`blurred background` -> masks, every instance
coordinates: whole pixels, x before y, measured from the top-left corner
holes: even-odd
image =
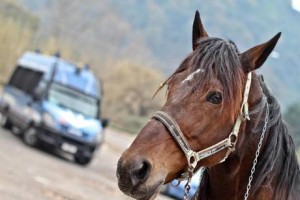
[[[300,36],[300,0],[287,1],[277,0],[228,0],[216,1],[194,0],[190,1],[168,0],[163,1],[155,0],[129,0],[125,1],[113,0],[0,0],[0,80],[2,84],[7,82],[19,56],[28,50],[40,49],[42,53],[49,54],[59,51],[62,58],[73,61],[81,66],[87,63],[91,66],[92,71],[101,79],[104,92],[104,96],[102,104],[102,115],[110,119],[110,127],[106,138],[114,142],[118,139],[126,141],[126,144],[107,144],[103,151],[107,151],[112,148],[120,153],[131,142],[132,138],[149,118],[150,114],[161,106],[164,98],[164,92],[154,99],[151,98],[161,82],[176,69],[188,53],[192,51],[191,40],[192,22],[196,8],[200,11],[202,20],[209,35],[233,40],[241,52],[255,45],[266,41],[278,32],[282,31],[282,36],[274,51],[259,72],[263,74],[267,82],[280,103],[283,115],[290,128],[297,146],[300,146],[300,61]],[[85,199],[84,194],[75,196],[65,194],[58,198],[55,190],[43,199],[60,199]],[[115,166],[114,160],[102,163],[103,158],[94,162],[106,167],[108,171]],[[0,200],[2,191],[8,190],[1,183],[1,171],[0,173]],[[39,177],[37,182],[47,182],[45,177]],[[91,168],[98,172],[97,164],[92,164]],[[126,197],[117,196],[111,199],[126,199]],[[114,173],[107,178],[114,179]],[[14,199],[7,194],[7,200]],[[19,199],[27,199],[21,195]],[[91,197],[86,199],[98,199]]]

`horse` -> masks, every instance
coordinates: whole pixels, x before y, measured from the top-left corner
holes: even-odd
[[[153,116],[143,128],[129,147],[122,155],[117,164],[117,175],[119,189],[125,194],[139,200],[151,200],[156,198],[162,185],[176,179],[189,179],[200,168],[204,167],[201,183],[193,200],[236,200],[240,199],[259,200],[300,200],[300,172],[293,141],[288,132],[287,126],[283,120],[278,102],[271,92],[261,76],[257,74],[255,70],[261,67],[275,47],[282,33],[277,34],[268,41],[255,46],[241,53],[233,41],[209,36],[202,23],[199,12],[196,12],[193,24],[192,39],[192,51],[182,62],[172,75],[162,84],[160,88],[167,86],[166,101],[160,110],[154,113]],[[189,180],[185,190],[185,199],[187,199],[189,187]]]

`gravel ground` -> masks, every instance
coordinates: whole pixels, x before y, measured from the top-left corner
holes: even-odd
[[[129,200],[130,198],[125,196],[119,191],[115,174],[117,160],[123,151],[132,142],[133,137],[127,134],[115,132],[116,131],[106,130],[106,142],[102,147],[90,165],[86,167],[79,166],[73,163],[70,158],[66,158],[62,156],[58,156],[45,150],[30,148],[24,145],[20,139],[7,130],[0,129],[0,200]],[[156,199],[165,200],[170,199],[164,196],[160,196]]]

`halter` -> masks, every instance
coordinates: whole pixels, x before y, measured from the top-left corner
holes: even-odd
[[[238,139],[238,136],[241,123],[246,120],[250,120],[249,116],[248,105],[248,99],[251,83],[252,75],[250,71],[247,76],[247,80],[244,92],[243,100],[240,114],[237,118],[234,125],[232,131],[227,138],[207,148],[197,152],[192,150],[182,132],[179,126],[173,118],[167,113],[162,111],[158,111],[154,113],[153,117],[163,123],[166,127],[177,143],[181,148],[185,155],[187,159],[189,167],[195,169],[197,163],[201,160],[217,153],[221,151],[226,148],[228,148],[226,155],[220,162],[224,162],[231,152],[235,150],[235,146]]]
[[[233,127],[232,131],[227,138],[209,147],[197,152],[192,150],[186,139],[183,134],[179,126],[173,118],[168,114],[166,112],[160,111],[155,112],[152,117],[158,120],[163,123],[182,150],[186,157],[188,164],[188,169],[185,173],[181,174],[181,177],[177,179],[180,181],[184,180],[188,180],[186,187],[186,193],[188,193],[189,187],[189,183],[194,173],[194,169],[195,169],[199,161],[203,159],[213,155],[227,148],[228,148],[227,152],[224,158],[220,162],[220,163],[225,161],[231,153],[235,150],[235,146],[237,141],[240,128],[242,121],[249,120],[248,98],[250,89],[252,76],[251,72],[247,74],[247,79],[244,91],[240,114],[237,118]]]

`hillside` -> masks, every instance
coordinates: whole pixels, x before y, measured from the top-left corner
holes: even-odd
[[[72,45],[79,55],[87,53],[91,56],[85,60],[98,60],[105,65],[109,65],[111,60],[120,59],[130,59],[162,70],[166,75],[171,73],[180,62],[191,50],[191,26],[195,10],[199,10],[206,28],[210,35],[225,38],[229,38],[236,42],[241,51],[265,41],[281,30],[283,34],[275,51],[279,53],[279,57],[270,58],[262,70],[267,81],[280,101],[284,108],[289,104],[300,99],[299,94],[300,80],[299,51],[300,39],[298,35],[300,28],[299,24],[300,14],[292,9],[289,1],[275,0],[271,3],[267,0],[254,0],[236,1],[232,0],[216,1],[206,1],[202,0],[192,1],[167,0],[163,1],[155,0],[144,1],[134,0],[127,1],[109,0],[92,0],[88,1],[70,0],[59,1],[55,0],[42,0],[38,1],[30,0],[19,0],[23,6],[40,18],[39,37],[56,37]]]
[[[27,49],[29,44],[31,44],[33,34],[36,30],[38,25],[38,19],[29,12],[24,11],[18,4],[9,0],[2,0],[0,3],[0,45],[0,72],[1,74],[0,79],[0,83],[3,83],[7,81],[8,75],[12,69],[12,67],[15,63],[17,58]]]

